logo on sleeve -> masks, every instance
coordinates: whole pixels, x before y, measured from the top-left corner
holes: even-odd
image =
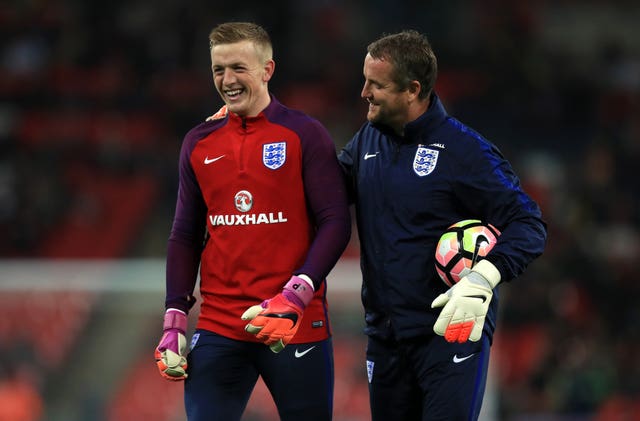
[[[190,343],[190,350],[194,350],[193,349],[196,345],[199,339],[200,334],[195,332]]]
[[[366,368],[367,372],[368,382],[371,383],[373,375],[374,367],[375,363],[373,361],[367,360],[366,363]]]
[[[414,171],[418,176],[422,177],[430,174],[435,169],[438,159],[439,151],[419,145],[414,158],[413,167]]]
[[[286,142],[282,141],[282,142],[269,143],[263,145],[263,164],[268,168],[274,170],[279,168],[285,163],[286,159]]]

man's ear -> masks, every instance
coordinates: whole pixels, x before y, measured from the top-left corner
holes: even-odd
[[[420,94],[422,90],[422,87],[419,81],[415,80],[412,80],[409,84],[407,90],[409,94],[409,99],[412,100],[416,100]]]
[[[266,82],[265,83],[269,81],[273,75],[275,68],[275,62],[272,58],[266,62],[264,67],[263,82]]]

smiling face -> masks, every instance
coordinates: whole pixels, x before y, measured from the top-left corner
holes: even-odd
[[[370,122],[387,125],[397,132],[401,133],[405,124],[411,121],[409,109],[413,96],[409,89],[401,89],[393,80],[393,65],[387,60],[373,58],[369,53],[365,58],[363,72],[365,80],[361,95],[369,104],[367,118]]]
[[[393,64],[384,58],[374,58],[368,53],[364,60],[364,84],[360,96],[370,104],[366,119],[375,124],[382,124],[389,127],[399,135],[404,135],[404,126],[417,118],[429,108],[429,99],[420,99],[421,85],[417,80],[412,80],[407,83],[407,87],[403,88],[394,81],[394,74],[395,70]]]
[[[250,117],[258,115],[269,104],[270,100],[268,89],[268,83],[274,72],[275,64],[270,56],[261,51],[253,42],[247,40],[234,43],[214,45],[211,49],[211,65],[215,87],[230,111],[244,117]]]

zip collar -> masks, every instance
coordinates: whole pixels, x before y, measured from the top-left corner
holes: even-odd
[[[263,119],[269,119],[275,114],[277,109],[281,107],[280,102],[276,99],[274,95],[270,93],[270,102],[268,106],[255,116],[249,117],[242,117],[232,112],[229,112],[229,118],[239,122],[243,129],[245,129],[253,123],[259,121]]]
[[[387,136],[399,143],[410,144],[419,143],[444,122],[448,115],[442,103],[436,93],[432,92],[428,109],[420,116],[416,119],[408,123],[404,127],[404,136],[399,136],[389,127],[384,125],[372,124],[372,126],[379,130]]]

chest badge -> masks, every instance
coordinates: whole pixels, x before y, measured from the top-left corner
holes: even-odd
[[[413,167],[414,171],[418,176],[422,177],[427,175],[431,173],[435,169],[438,159],[439,151],[419,145],[414,158]]]
[[[286,159],[286,142],[281,142],[269,143],[263,145],[263,164],[268,168],[274,170],[279,168],[285,163]]]

